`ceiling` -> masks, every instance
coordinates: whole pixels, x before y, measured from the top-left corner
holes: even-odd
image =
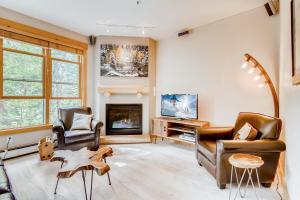
[[[171,36],[184,29],[189,28],[194,28],[230,16],[261,6],[267,1],[265,0],[141,0],[139,5],[137,5],[137,0],[0,0],[0,5],[7,8],[18,12],[47,22],[85,35],[111,35],[134,36],[143,36],[143,27],[153,27],[151,28],[144,28],[144,36],[151,37],[157,39],[162,39]],[[114,27],[110,25],[99,25],[101,24],[127,25],[127,27]],[[130,26],[137,26],[140,28],[128,27]]]

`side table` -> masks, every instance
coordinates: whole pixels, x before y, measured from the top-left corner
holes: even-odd
[[[258,182],[258,187],[260,190],[260,184],[258,172],[258,168],[260,168],[264,163],[264,162],[261,157],[248,154],[244,154],[238,153],[229,157],[229,163],[232,165],[231,170],[230,187],[229,200],[231,200],[232,184],[233,173],[235,173],[236,181],[237,179],[238,188],[236,193],[234,197],[234,199],[236,199],[238,194],[239,194],[241,198],[244,198],[246,194],[249,183],[250,181],[251,183],[253,188],[257,199],[259,200],[259,195],[256,191],[256,188],[252,178],[252,172],[255,171],[257,180]],[[244,179],[246,173],[248,174],[248,178],[244,193],[241,190],[241,185]],[[241,179],[239,180],[237,172],[237,168],[242,169],[243,169],[243,171]]]

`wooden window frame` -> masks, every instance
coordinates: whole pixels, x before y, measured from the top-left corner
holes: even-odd
[[[32,53],[25,51],[18,50],[9,48],[3,48],[3,40],[4,39],[0,38],[1,43],[0,41],[1,48],[0,52],[2,57],[2,61],[0,64],[1,71],[0,80],[2,83],[0,86],[0,99],[45,99],[45,77],[46,63],[45,64],[46,57],[45,52],[43,49],[43,54],[38,54]],[[4,82],[3,73],[4,60],[3,55],[4,55],[4,51],[11,52],[19,54],[21,54],[43,58],[43,62],[42,71],[43,75],[42,76],[42,96],[4,96],[3,93],[4,88],[3,83]],[[11,39],[14,40],[19,41],[21,40]],[[10,39],[12,38],[7,38]],[[30,44],[32,43],[27,43]],[[33,45],[35,45],[34,43]],[[41,48],[43,48],[42,46]]]
[[[87,43],[85,43],[68,38],[32,27],[15,22],[6,19],[0,18],[0,99],[43,99],[45,102],[45,124],[34,126],[0,130],[0,135],[17,134],[42,130],[50,129],[53,127],[50,123],[50,100],[54,100],[77,99],[81,100],[82,107],[86,105],[86,79],[87,57]],[[23,97],[19,96],[3,96],[3,55],[4,51],[7,51],[35,56],[43,57],[43,96],[27,96]],[[52,60],[54,60],[76,64],[79,64],[79,97],[52,97]],[[43,54],[36,54],[25,51],[3,48],[3,40],[1,37],[12,39],[43,47],[44,49]],[[51,58],[51,48],[72,53],[78,54],[79,58],[79,62],[75,62],[57,58]]]

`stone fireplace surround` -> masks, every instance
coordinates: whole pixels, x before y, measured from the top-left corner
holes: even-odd
[[[102,141],[108,140],[115,140],[107,143],[127,143],[146,142],[150,142],[151,123],[151,119],[155,117],[155,111],[156,105],[155,94],[156,72],[156,41],[149,38],[136,37],[102,36],[98,36],[96,45],[94,47],[95,58],[94,63],[95,69],[94,73],[96,97],[94,101],[95,117],[104,123],[104,127],[101,131],[101,135]],[[117,44],[144,45],[148,45],[149,51],[148,77],[106,77],[100,76],[100,44]],[[114,135],[110,136],[106,135],[106,104],[142,104],[142,135]]]

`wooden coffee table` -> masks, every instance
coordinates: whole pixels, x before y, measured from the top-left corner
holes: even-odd
[[[92,198],[93,176],[94,169],[100,177],[105,174],[109,175],[108,176],[109,184],[110,186],[111,184],[109,173],[110,168],[106,161],[106,157],[113,155],[113,151],[111,147],[104,147],[99,149],[96,151],[90,151],[86,148],[81,149],[77,151],[65,150],[61,150],[55,151],[53,156],[50,161],[61,161],[61,167],[57,175],[57,180],[54,193],[55,195],[60,178],[69,178],[73,176],[77,172],[81,171],[85,194],[86,200],[88,199],[87,195],[86,184],[86,180],[85,178],[87,170],[91,170],[91,178],[90,195],[90,199]]]

